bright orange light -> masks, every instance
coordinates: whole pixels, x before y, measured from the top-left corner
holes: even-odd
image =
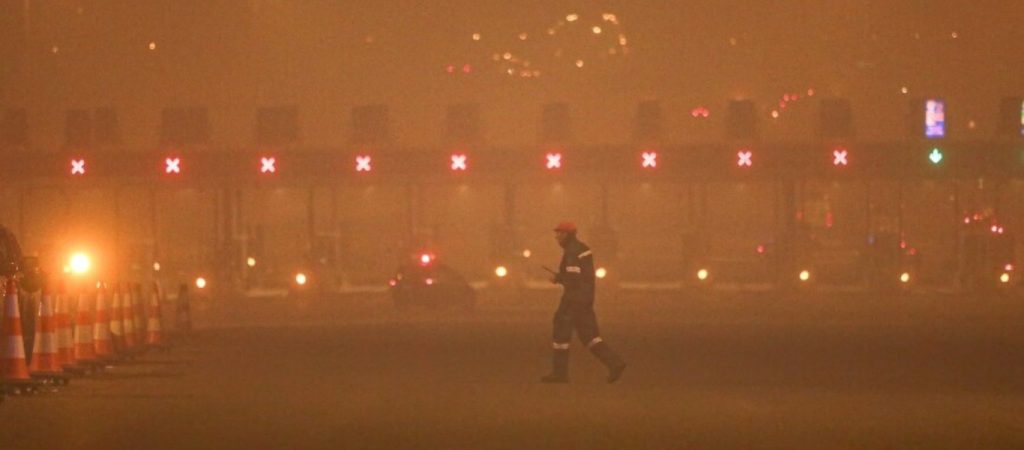
[[[701,281],[705,281],[708,279],[709,275],[709,271],[706,269],[699,269],[697,272],[697,278]]]
[[[300,272],[295,275],[295,281],[298,285],[303,286],[307,283],[307,276],[303,273]]]
[[[600,279],[604,279],[607,275],[607,271],[605,268],[601,267],[597,269],[596,268],[595,274],[596,278]]]
[[[91,258],[86,254],[82,252],[78,252],[73,254],[70,258],[68,266],[71,273],[78,275],[87,273],[91,268]]]
[[[201,277],[197,277],[195,281],[195,284],[198,289],[202,289],[206,288],[207,284],[207,280],[205,278]]]
[[[505,278],[508,274],[508,269],[504,266],[497,266],[495,270],[495,275],[500,278]]]
[[[800,281],[805,282],[810,280],[811,275],[810,271],[806,270],[802,270],[799,274],[799,277]]]

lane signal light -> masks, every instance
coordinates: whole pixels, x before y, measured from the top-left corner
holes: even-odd
[[[928,157],[931,162],[936,165],[940,163],[944,158],[943,153],[937,148],[933,148]]]
[[[356,172],[372,172],[372,157],[369,155],[359,155],[355,157],[356,163]]]
[[[264,174],[276,173],[276,157],[261,157],[261,165],[260,172]]]
[[[839,147],[841,148],[834,149],[832,153],[833,157],[833,165],[838,167],[839,166],[848,166],[848,150],[845,148]]]
[[[649,169],[657,167],[657,163],[658,153],[654,151],[647,151],[642,153],[642,160],[641,164],[643,168]]]
[[[180,174],[181,172],[180,162],[180,158],[165,158],[165,174]]]
[[[752,167],[752,160],[753,152],[747,149],[744,149],[737,152],[737,167]]]
[[[560,169],[562,165],[562,154],[557,152],[553,153],[546,153],[546,168],[550,170]]]
[[[452,171],[463,171],[467,170],[468,166],[467,161],[467,157],[465,154],[457,153],[451,155],[450,160],[451,160],[450,167]]]
[[[70,171],[71,175],[83,175],[87,172],[85,166],[86,162],[85,159],[73,159],[70,161],[71,167]]]

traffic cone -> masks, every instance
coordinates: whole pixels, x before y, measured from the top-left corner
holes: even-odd
[[[58,355],[57,326],[54,311],[53,298],[50,293],[48,287],[44,286],[37,316],[33,355],[29,369],[31,376],[35,378],[54,379],[62,379],[62,369]]]
[[[4,311],[4,317],[0,334],[2,341],[0,360],[0,374],[5,385],[5,390],[20,393],[21,388],[31,388],[35,384],[29,375],[26,358],[16,283],[12,279],[8,279],[5,284]]]
[[[125,353],[123,304],[122,289],[120,284],[115,284],[109,305],[109,323],[110,341],[114,352],[119,355]]]
[[[146,303],[142,283],[135,283],[133,287],[133,309],[135,313],[134,317],[135,331],[135,336],[137,345],[140,350],[144,350],[146,348],[148,325]]]
[[[95,345],[93,339],[95,332],[95,315],[93,309],[94,303],[91,296],[83,292],[78,295],[75,325],[75,357],[77,365],[95,365],[98,361],[95,351]]]
[[[125,285],[124,301],[125,335],[125,345],[130,353],[138,353],[139,347],[138,331],[136,331],[138,324],[135,318],[138,300],[136,300],[134,288],[131,283]]]
[[[95,325],[93,328],[93,341],[96,358],[99,360],[109,360],[115,357],[113,345],[111,338],[111,328],[113,320],[107,305],[108,301],[105,289],[100,287],[96,294]]]
[[[147,346],[154,348],[163,348],[164,343],[162,329],[162,313],[161,309],[158,284],[154,281],[153,290],[150,299],[148,314],[146,341]]]
[[[123,341],[126,353],[135,353],[137,349],[135,318],[134,297],[131,284],[125,284],[122,293],[122,311]]]
[[[58,289],[55,314],[57,330],[58,360],[65,371],[71,372],[75,371],[76,366],[74,336],[71,323],[70,306],[70,297],[67,293],[64,285],[62,283]]]

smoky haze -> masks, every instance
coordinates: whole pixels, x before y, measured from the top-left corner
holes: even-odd
[[[0,9],[0,106],[26,109],[31,152],[73,153],[65,143],[65,112],[74,109],[113,108],[118,117],[119,151],[144,153],[160,150],[161,110],[171,107],[204,107],[210,122],[209,143],[197,147],[201,153],[256,150],[255,114],[261,107],[288,106],[297,110],[299,149],[331,151],[348,148],[353,137],[351,110],[360,105],[385,105],[388,110],[394,148],[444,148],[444,111],[451,104],[479,104],[481,120],[480,148],[524,148],[538,145],[542,107],[553,102],[568,105],[572,124],[569,144],[588,146],[629,143],[639,102],[657,100],[664,114],[664,144],[722,142],[727,101],[753,99],[763,139],[771,143],[815,140],[818,104],[806,95],[850,99],[857,139],[868,142],[907,139],[907,106],[913,98],[941,97],[947,100],[949,134],[959,139],[984,139],[993,134],[999,98],[1019,93],[1023,32],[1016,21],[1024,12],[1020,2],[894,2],[880,1],[684,2],[480,1],[304,2],[266,0],[203,2],[6,1]],[[182,269],[209,264],[227,250],[236,265],[248,250],[283,271],[302,263],[321,241],[367,273],[351,277],[374,282],[411,248],[429,242],[476,277],[487,277],[504,233],[519,235],[503,252],[530,249],[548,260],[557,255],[546,232],[556,219],[576,218],[585,235],[606,224],[618,230],[617,242],[594,244],[627,260],[657,250],[669,262],[694,243],[680,236],[697,228],[712,230],[707,250],[725,260],[774,243],[781,225],[775,185],[752,183],[710,185],[624,184],[605,189],[593,183],[527,183],[507,197],[503,186],[474,183],[457,186],[408,186],[396,183],[336,190],[325,186],[302,189],[262,184],[239,194],[196,187],[151,190],[92,187],[68,195],[52,190],[4,191],[5,222],[20,233],[29,249],[56,254],[79,243],[128,256],[140,270],[153,258]],[[820,228],[828,219],[830,239],[838,247],[855,247],[874,231],[897,229],[897,185],[877,185],[867,214],[865,186],[819,183],[801,192],[801,209]],[[910,214],[907,221],[930,256],[947,254],[957,232],[954,222],[928,221]],[[926,184],[910,208],[959,212],[948,200],[953,186]],[[672,278],[673,266],[649,258],[643,265],[623,267],[654,279]],[[963,209],[978,208],[988,200],[981,194]],[[939,268],[950,265],[949,255],[931,259]],[[223,250],[233,241],[246,241],[243,249]],[[968,183],[962,188],[966,199],[979,187]]]
[[[0,449],[602,449],[1024,448],[1024,299],[1018,235],[1024,221],[1024,0],[0,0],[0,221],[48,273],[50,292],[25,257],[20,276],[9,277],[9,233],[0,233],[0,394]]]
[[[580,144],[620,143],[629,137],[632,114],[638,100],[660,99],[668,120],[666,139],[674,143],[718,139],[726,100],[754,98],[766,113],[784,94],[813,88],[822,95],[851,99],[858,133],[869,140],[903,137],[907,96],[944,96],[954,107],[950,132],[989,134],[999,97],[1020,90],[1022,31],[1014,19],[1024,13],[1019,2],[784,1],[780,2],[654,1],[630,2],[537,1],[521,2],[439,1],[346,2],[226,1],[211,2],[6,1],[2,9],[0,103],[30,110],[32,143],[47,150],[61,147],[64,109],[114,106],[120,114],[125,145],[141,150],[156,143],[161,107],[198,104],[210,108],[214,147],[243,147],[252,144],[253,112],[262,105],[298,105],[303,143],[316,147],[334,147],[346,140],[349,108],[362,104],[387,104],[392,112],[396,140],[412,146],[439,142],[444,106],[451,103],[478,103],[482,106],[487,143],[515,145],[534,143],[541,104],[561,101],[571,105]],[[766,137],[791,140],[811,135],[809,106],[794,104],[791,113],[765,127]],[[693,121],[688,112],[701,105],[712,110],[709,122]],[[505,53],[529,63],[530,78],[520,76],[521,65],[506,63]]]

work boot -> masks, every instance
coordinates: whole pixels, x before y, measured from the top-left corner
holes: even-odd
[[[552,356],[552,372],[549,374],[541,378],[541,381],[545,383],[569,383],[568,374],[569,352],[568,350],[554,350]]]
[[[591,352],[608,368],[607,383],[614,383],[620,379],[626,367],[625,363],[618,355],[613,352],[607,344],[602,341],[590,347]]]

